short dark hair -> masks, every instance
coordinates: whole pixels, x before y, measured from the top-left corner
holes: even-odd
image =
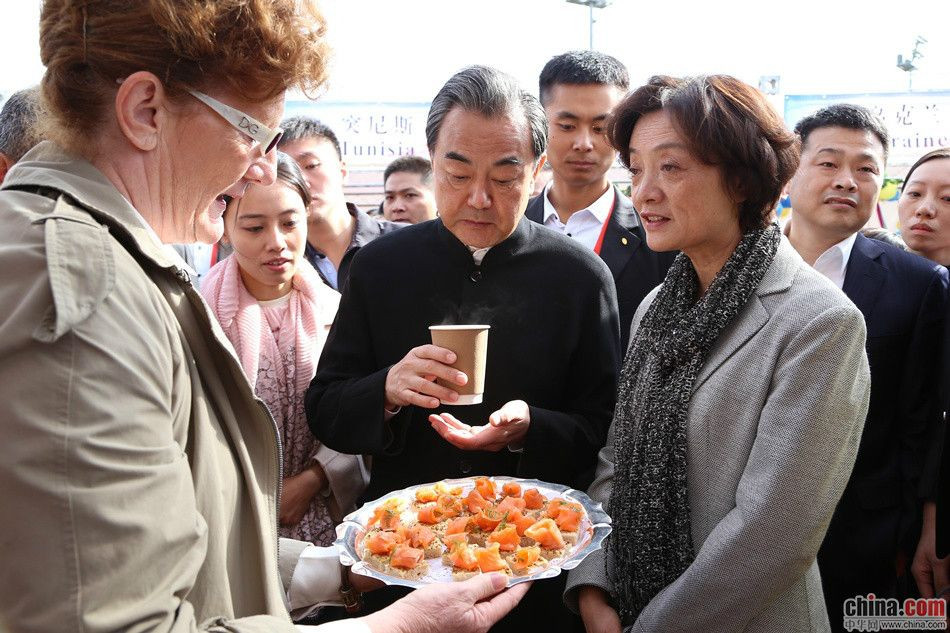
[[[429,153],[433,153],[444,117],[456,107],[490,118],[520,112],[524,115],[530,135],[532,153],[536,162],[544,153],[547,146],[547,123],[544,112],[537,98],[521,89],[513,77],[496,69],[483,66],[471,66],[460,71],[451,77],[443,86],[432,101],[426,124],[426,136]]]
[[[829,127],[836,127],[871,132],[878,138],[883,148],[883,156],[886,164],[889,152],[889,134],[882,120],[866,108],[858,105],[845,103],[839,103],[825,107],[797,122],[794,129],[804,148],[810,134],[817,129]]]
[[[393,173],[405,172],[418,174],[425,185],[430,185],[432,180],[432,166],[430,161],[422,157],[410,155],[397,158],[388,164],[384,172],[384,184]]]
[[[607,124],[608,138],[626,168],[630,168],[629,143],[635,126],[641,117],[649,113],[662,110],[668,114],[694,156],[706,164],[718,166],[722,171],[725,187],[743,199],[739,206],[739,221],[743,234],[767,226],[785,185],[797,169],[799,154],[796,138],[785,126],[783,121],[761,92],[733,77],[724,74],[681,78],[655,76],[627,96],[615,109]]]
[[[39,115],[39,104],[40,96],[37,86],[13,93],[7,100],[0,111],[0,152],[7,156],[12,162],[17,162],[28,151],[41,140],[36,126]]]
[[[539,79],[539,92],[541,105],[546,105],[549,99],[551,89],[557,84],[574,85],[594,84],[614,86],[626,93],[629,88],[629,74],[624,65],[614,57],[595,51],[585,50],[567,52],[551,58],[542,69]]]
[[[277,146],[282,147],[288,143],[311,138],[321,138],[331,142],[338,156],[342,160],[341,146],[337,136],[330,127],[316,119],[304,116],[296,116],[285,119],[281,124],[283,134]]]
[[[909,169],[904,179],[904,185],[908,182],[916,169],[923,164],[932,160],[939,159],[950,159],[950,148],[939,148],[928,152],[921,156]]]

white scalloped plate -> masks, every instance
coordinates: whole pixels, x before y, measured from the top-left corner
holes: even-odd
[[[569,547],[565,555],[551,561],[547,567],[533,574],[509,578],[509,586],[528,581],[556,577],[563,570],[573,569],[588,555],[602,546],[602,542],[611,531],[611,520],[600,503],[595,503],[585,493],[563,485],[548,483],[533,479],[493,476],[492,480],[498,483],[499,490],[505,482],[512,481],[519,483],[524,488],[536,488],[546,497],[564,497],[574,500],[584,508],[585,515],[580,524],[580,536],[575,544]],[[336,530],[338,537],[334,544],[340,548],[340,557],[342,564],[353,567],[354,572],[381,580],[388,585],[400,585],[415,588],[439,582],[452,582],[451,569],[442,563],[441,557],[428,560],[430,572],[418,579],[409,579],[387,574],[372,567],[362,561],[357,553],[357,544],[365,532],[364,527],[378,505],[387,500],[396,497],[405,499],[408,507],[415,499],[416,489],[434,485],[434,482],[413,486],[391,493],[371,502],[346,516]],[[475,477],[442,480],[448,486],[462,486],[464,495],[474,487]]]

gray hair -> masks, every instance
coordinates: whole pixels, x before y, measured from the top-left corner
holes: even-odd
[[[433,153],[444,117],[456,106],[489,118],[522,112],[531,135],[532,154],[536,162],[544,153],[547,145],[547,123],[543,109],[537,98],[521,89],[513,77],[496,69],[483,66],[471,66],[458,72],[447,81],[432,101],[426,124],[426,136],[429,153]]]
[[[18,91],[10,96],[0,111],[0,152],[7,156],[13,163],[19,161],[25,153],[42,140],[35,129],[39,114],[39,93],[38,88],[34,87]]]

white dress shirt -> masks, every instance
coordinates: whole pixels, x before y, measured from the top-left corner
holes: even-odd
[[[819,256],[812,267],[827,277],[840,289],[842,290],[847,270],[847,266],[853,246],[856,240],[856,232],[847,238],[836,244],[831,247]]]
[[[610,185],[605,192],[587,208],[574,212],[568,219],[567,223],[562,223],[555,208],[549,198],[549,193],[553,183],[548,183],[543,192],[544,211],[543,224],[573,238],[591,250],[595,247],[614,202],[614,188]]]
[[[843,289],[848,264],[853,246],[856,240],[857,232],[833,245],[818,257],[812,267],[833,282],[839,289]],[[787,222],[782,225],[782,233],[787,239],[791,225]]]

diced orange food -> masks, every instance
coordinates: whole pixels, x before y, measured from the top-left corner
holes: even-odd
[[[379,506],[373,510],[373,514],[367,523],[368,528],[378,525],[382,529],[395,529],[399,524],[399,513],[391,509],[384,506]]]
[[[519,514],[515,516],[509,515],[508,521],[514,524],[519,535],[524,537],[525,533],[525,530],[531,526],[536,522],[536,518],[529,516],[523,516]]]
[[[426,526],[421,524],[417,524],[408,529],[408,541],[411,546],[417,548],[425,548],[436,538],[434,532]]]
[[[485,508],[476,515],[474,521],[479,528],[487,532],[493,531],[503,519],[503,515],[490,508]]]
[[[511,560],[511,565],[513,569],[520,571],[526,570],[540,559],[540,548],[535,545],[530,547],[518,547],[515,552]]]
[[[448,558],[453,568],[468,571],[474,571],[478,569],[479,565],[474,546],[466,544],[458,544],[453,546],[448,555]]]
[[[483,548],[476,548],[475,553],[479,569],[483,572],[502,571],[509,567],[501,557],[498,543],[492,543]]]
[[[387,531],[374,531],[366,538],[365,543],[367,549],[372,553],[378,555],[389,555],[397,545],[398,539],[395,532]]]
[[[483,497],[478,490],[473,489],[467,496],[465,499],[466,508],[473,514],[477,514],[482,508],[490,507],[491,503]]]
[[[472,519],[468,516],[464,517],[460,517],[449,520],[445,531],[446,535],[460,533],[464,534],[467,533],[469,525]]]
[[[420,503],[427,503],[435,501],[438,497],[438,493],[434,487],[427,486],[418,489],[415,494],[416,501]]]
[[[562,498],[555,498],[548,503],[545,511],[547,516],[552,519],[556,517],[560,511],[561,506],[567,502]]]
[[[400,523],[395,529],[394,532],[396,535],[398,543],[404,543],[410,540],[410,528],[404,524]]]
[[[520,538],[514,525],[509,524],[504,526],[500,525],[487,538],[488,542],[498,543],[502,551],[514,551],[520,544]]]
[[[555,518],[555,521],[560,530],[567,532],[578,532],[580,522],[583,516],[583,509],[579,504],[573,503],[565,503],[560,508],[560,510]]]
[[[448,518],[457,517],[462,511],[462,503],[460,499],[449,494],[442,494],[437,497],[436,506],[437,508],[443,518]]]
[[[483,498],[490,501],[494,501],[496,494],[496,490],[494,482],[489,477],[479,477],[475,479],[475,490],[477,490]]]
[[[502,491],[504,495],[515,497],[520,497],[521,493],[521,486],[518,482],[510,481],[503,484]]]
[[[421,523],[432,525],[441,521],[442,519],[441,515],[435,503],[428,503],[419,508],[417,512],[418,520]]]
[[[559,529],[553,519],[546,518],[537,522],[526,529],[524,535],[536,541],[542,548],[549,549],[559,549],[564,548],[565,544]]]
[[[523,498],[525,501],[527,509],[537,510],[543,508],[545,503],[545,499],[538,489],[534,488],[529,488],[524,491]]]
[[[525,510],[525,503],[524,498],[512,496],[507,496],[496,506],[496,510],[500,513],[504,514],[506,512],[513,510]]]
[[[451,551],[452,548],[459,544],[466,545],[468,544],[468,536],[466,532],[447,534],[441,539],[447,548]]]
[[[390,561],[392,567],[404,569],[414,569],[424,558],[424,553],[422,549],[414,548],[407,545],[397,545],[393,551]]]

